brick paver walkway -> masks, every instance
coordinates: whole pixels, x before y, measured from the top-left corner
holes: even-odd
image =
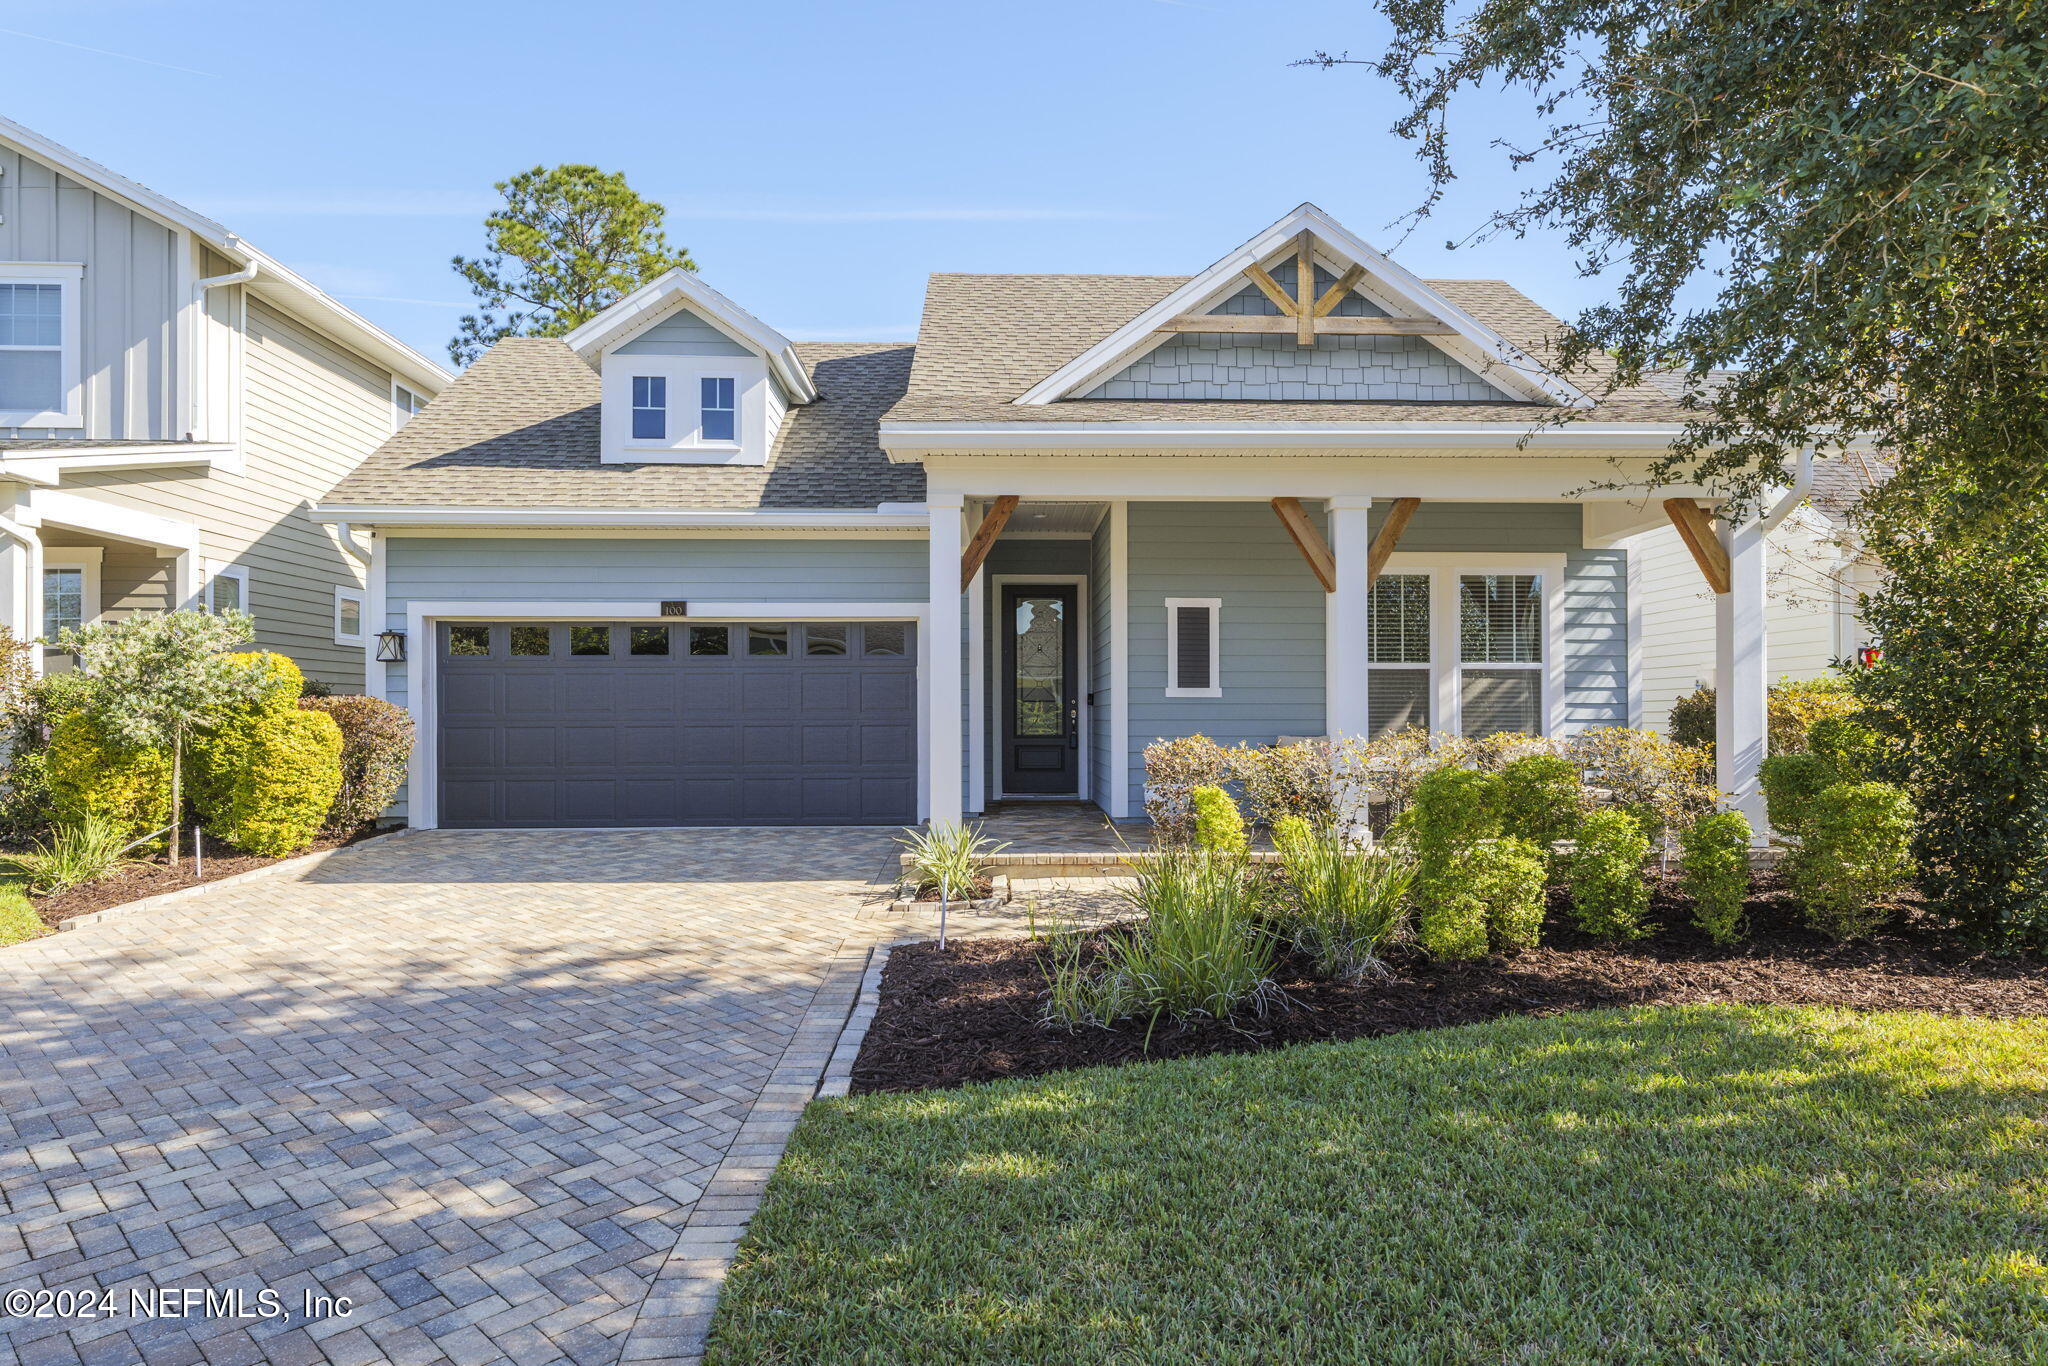
[[[0,1319],[0,1358],[30,1363],[279,1364],[614,1363],[695,1205],[788,1044],[874,878],[896,853],[882,831],[414,833],[345,851],[312,870],[218,890],[0,952],[0,1290],[114,1291],[112,1313]],[[159,1302],[139,1318],[129,1292],[243,1291],[245,1304]],[[352,1301],[348,1314],[306,1315],[306,1294]]]

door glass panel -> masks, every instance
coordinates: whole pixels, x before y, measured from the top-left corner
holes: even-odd
[[[755,625],[747,627],[748,654],[752,656],[782,656],[788,653],[789,628],[785,626],[768,626]]]
[[[572,627],[570,633],[571,643],[570,654],[580,656],[602,656],[611,654],[611,628],[607,626],[579,626]]]
[[[1017,599],[1013,629],[1015,633],[1014,734],[1019,737],[1057,737],[1065,734],[1064,600],[1050,597],[1024,597]]]
[[[822,625],[815,624],[804,627],[805,653],[811,655],[841,656],[847,653],[848,628],[843,625]]]
[[[449,628],[449,652],[450,656],[469,657],[489,656],[490,652],[489,626],[481,625],[457,625]]]
[[[665,626],[636,626],[631,628],[630,653],[637,656],[667,656],[670,650],[669,628]]]
[[[864,654],[871,656],[900,656],[905,653],[907,638],[905,626],[899,623],[871,623],[863,628]]]
[[[725,626],[694,626],[689,629],[689,653],[694,656],[725,656],[729,649],[729,628]]]
[[[551,653],[550,628],[545,626],[513,626],[510,632],[510,651],[512,655],[522,657],[545,657]]]

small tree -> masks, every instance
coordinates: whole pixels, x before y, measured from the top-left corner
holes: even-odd
[[[253,670],[226,657],[223,653],[250,640],[254,623],[247,613],[181,611],[165,614],[139,614],[114,622],[63,631],[55,643],[77,655],[81,667],[96,683],[85,695],[85,709],[109,734],[131,745],[159,748],[171,757],[170,860],[178,863],[183,761],[191,737],[231,708],[255,696],[262,682]]]
[[[484,312],[464,316],[448,351],[457,364],[468,364],[503,336],[561,336],[646,282],[674,268],[696,269],[686,250],[670,248],[661,229],[665,208],[634,193],[622,174],[579,163],[548,168],[537,166],[496,184],[506,203],[485,220],[486,250],[478,259],[456,255],[451,264],[481,300]]]

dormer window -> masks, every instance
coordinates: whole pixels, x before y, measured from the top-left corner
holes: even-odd
[[[730,442],[736,439],[737,423],[734,380],[728,377],[706,377],[701,380],[701,439],[707,442],[720,441]]]
[[[632,436],[635,441],[665,441],[667,437],[667,382],[664,376],[636,375],[632,381]]]

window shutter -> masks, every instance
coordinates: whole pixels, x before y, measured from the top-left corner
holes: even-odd
[[[1204,606],[1181,606],[1177,608],[1176,632],[1175,687],[1183,689],[1207,689],[1215,686],[1210,674],[1210,663],[1213,622],[1212,608]]]

